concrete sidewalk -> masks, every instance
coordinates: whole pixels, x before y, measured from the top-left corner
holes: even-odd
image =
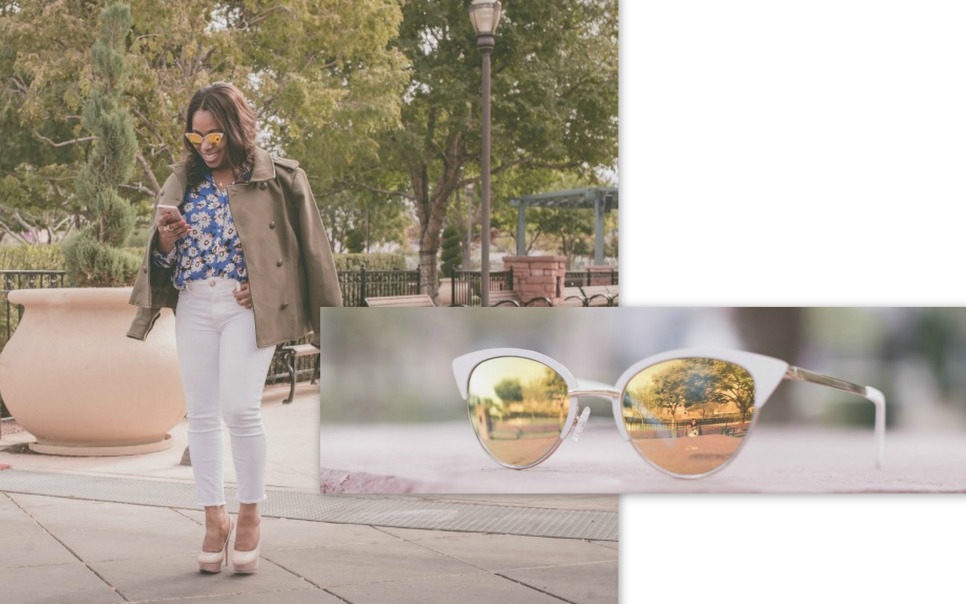
[[[141,456],[106,458],[67,458],[19,452],[30,435],[4,435],[0,447],[0,591],[3,602],[152,602],[194,600],[209,602],[478,602],[537,602],[612,603],[618,600],[617,497],[608,496],[377,496],[319,495],[318,490],[318,393],[314,386],[301,386],[292,405],[280,404],[288,389],[267,389],[262,409],[269,438],[268,499],[263,506],[262,566],[255,575],[199,574],[195,559],[203,534],[203,512],[194,508],[190,468],[179,465],[185,442],[183,422],[173,430],[171,449]],[[231,463],[226,464],[229,497],[233,494]]]
[[[465,602],[617,602],[617,541],[599,541],[367,526],[264,517],[261,568],[254,575],[200,574],[193,560],[203,534],[204,514],[200,511],[0,492],[0,530],[4,554],[0,559],[0,590],[6,603],[61,602],[81,603],[156,602],[202,598],[204,602],[441,602],[458,600]]]

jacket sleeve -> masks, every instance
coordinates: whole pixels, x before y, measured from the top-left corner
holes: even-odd
[[[299,225],[298,234],[300,251],[307,281],[307,297],[306,301],[311,319],[313,334],[311,341],[313,345],[319,346],[320,307],[342,307],[343,301],[331,247],[304,170],[297,168],[295,172],[293,191],[299,214]]]

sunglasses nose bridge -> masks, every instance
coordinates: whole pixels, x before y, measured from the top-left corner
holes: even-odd
[[[596,396],[611,399],[615,399],[620,396],[620,392],[616,390],[614,386],[604,383],[591,380],[577,379],[577,388],[570,391],[569,395],[573,397],[588,396]]]

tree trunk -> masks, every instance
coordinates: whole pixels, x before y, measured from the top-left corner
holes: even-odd
[[[427,163],[418,163],[410,166],[410,178],[415,198],[416,211],[420,226],[419,251],[420,293],[427,294],[436,302],[438,298],[438,277],[437,256],[440,245],[440,237],[450,197],[456,189],[460,181],[460,173],[465,157],[465,151],[460,134],[456,133],[450,136],[443,155],[444,169],[436,183],[430,188]]]

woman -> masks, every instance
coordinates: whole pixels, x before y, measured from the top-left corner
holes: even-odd
[[[314,332],[312,342],[318,347],[319,307],[343,305],[330,247],[305,174],[295,161],[275,158],[255,146],[256,118],[241,92],[231,84],[215,83],[196,92],[187,108],[184,144],[187,158],[174,166],[159,195],[158,205],[177,206],[181,213],[160,213],[130,300],[139,307],[128,336],[144,340],[163,307],[176,308],[176,341],[187,408],[188,438],[198,504],[205,508],[206,534],[198,560],[200,571],[217,573],[229,562],[228,543],[234,525],[225,510],[222,451],[222,418],[228,427],[238,486],[239,512],[235,524],[235,543],[230,555],[234,572],[252,572],[257,568],[260,537],[258,503],[264,499],[266,453],[265,436],[260,413],[261,393],[276,344]]]

